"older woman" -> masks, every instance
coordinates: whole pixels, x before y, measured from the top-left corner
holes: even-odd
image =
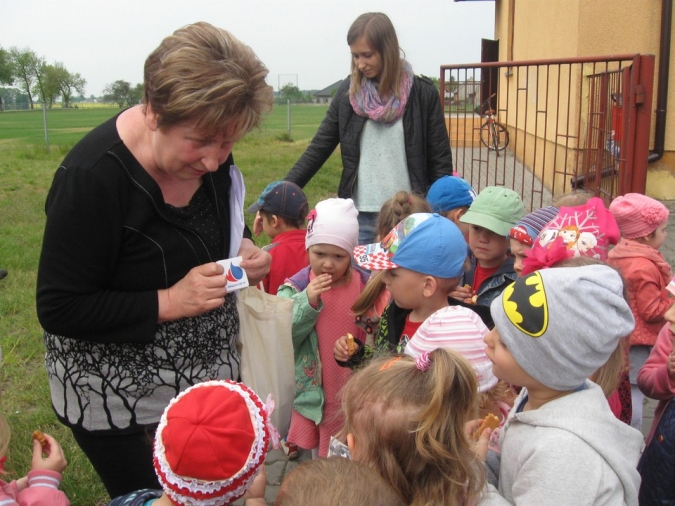
[[[351,53],[351,75],[338,89],[326,115],[308,148],[284,178],[304,187],[327,160],[339,144],[341,151],[343,169],[337,195],[342,198],[352,198],[359,212],[359,244],[374,243],[377,216],[383,203],[402,189],[424,196],[433,182],[443,176],[452,174],[452,160],[448,134],[438,91],[428,78],[414,76],[411,64],[402,58],[395,30],[389,18],[383,13],[363,13],[352,24],[346,37]]]
[[[240,255],[251,284],[256,284],[269,271],[270,255],[254,246],[243,220],[243,182],[231,154],[234,143],[260,123],[262,114],[271,108],[272,94],[264,79],[268,72],[250,48],[225,31],[203,22],[180,28],[161,43],[145,62],[143,104],[126,110],[89,133],[70,151],[57,171],[46,202],[47,219],[38,275],[37,312],[44,331],[47,365],[53,406],[60,421],[69,427],[112,497],[142,488],[159,488],[152,464],[151,438],[164,408],[172,398],[188,386],[209,379],[238,379],[239,357],[235,346],[239,325],[234,294],[227,293],[223,267],[215,261]]]

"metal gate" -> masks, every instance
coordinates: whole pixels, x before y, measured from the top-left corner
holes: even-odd
[[[478,191],[487,186],[496,185],[512,188],[519,193],[530,210],[550,204],[558,196],[574,190],[587,190],[608,200],[629,192],[645,193],[654,67],[654,57],[650,55],[616,55],[603,57],[445,65],[441,67],[441,94],[453,155],[454,169]]]

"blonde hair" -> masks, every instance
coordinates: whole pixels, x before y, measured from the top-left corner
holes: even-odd
[[[393,489],[377,472],[361,463],[341,457],[329,457],[331,458],[318,459],[303,463],[290,472],[284,480],[277,495],[275,506],[332,506],[355,505],[382,506],[404,506],[404,502]]]
[[[378,217],[376,228],[378,239],[382,239],[399,223],[412,214],[419,213],[432,213],[431,208],[428,202],[421,196],[405,191],[399,191],[393,197],[382,204]]]
[[[595,197],[595,193],[587,190],[574,190],[560,196],[553,200],[552,206],[559,208],[563,206],[568,207],[574,207],[584,205],[592,198]]]
[[[499,380],[493,388],[485,392],[478,393],[478,413],[481,418],[487,415],[495,404],[496,403],[504,403],[512,407],[514,399],[517,395],[516,392],[511,385],[501,380]]]
[[[405,191],[398,191],[394,197],[386,201],[381,207],[378,217],[376,228],[376,232],[378,240],[384,237],[400,222],[412,214],[419,213],[430,213],[431,209],[427,201],[423,198],[415,194]],[[385,288],[385,284],[382,280],[383,270],[370,279],[352,307],[355,316],[363,315],[372,307]]]
[[[430,367],[425,371],[418,368],[415,361],[407,355],[374,359],[369,365],[352,376],[343,389],[343,407],[345,423],[340,435],[343,439],[350,432],[356,441],[352,458],[362,462],[374,469],[395,489],[408,505],[415,506],[434,504],[473,504],[485,483],[484,465],[479,461],[465,432],[464,424],[475,415],[477,380],[472,368],[464,358],[449,350],[437,349],[429,354]]]
[[[196,121],[196,129],[208,133],[228,132],[237,139],[259,125],[263,114],[271,110],[273,101],[272,91],[265,81],[268,70],[251,49],[226,31],[203,21],[180,28],[163,40],[159,46],[146,58],[144,70],[144,104],[149,105],[158,116],[158,127],[165,127],[188,121]]]
[[[395,30],[388,16],[379,12],[361,14],[350,26],[347,36],[347,43],[351,46],[360,39],[364,37],[370,49],[380,54],[382,61],[382,71],[379,77],[378,89],[381,95],[388,93],[392,93],[399,99],[403,70],[401,51]],[[352,57],[351,62],[351,73],[350,96],[358,93],[366,77],[359,69]]]

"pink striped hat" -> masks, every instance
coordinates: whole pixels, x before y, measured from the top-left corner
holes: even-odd
[[[466,359],[473,367],[478,380],[478,392],[482,393],[492,389],[499,381],[492,371],[492,364],[485,352],[485,345],[483,338],[489,331],[479,316],[470,309],[460,306],[448,306],[437,311],[427,318],[420,326],[412,338],[407,344],[404,351],[408,355],[416,359],[424,353],[432,351],[439,348],[450,349],[458,353]]]

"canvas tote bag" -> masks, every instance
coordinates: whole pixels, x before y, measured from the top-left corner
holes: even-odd
[[[282,438],[286,438],[289,428],[295,392],[294,354],[292,340],[293,301],[275,296],[264,292],[260,283],[259,287],[249,287],[239,291],[237,295],[237,304],[240,320],[239,344],[241,361],[240,370],[242,382],[254,390],[263,401],[271,394],[276,406],[271,416],[272,421]]]

